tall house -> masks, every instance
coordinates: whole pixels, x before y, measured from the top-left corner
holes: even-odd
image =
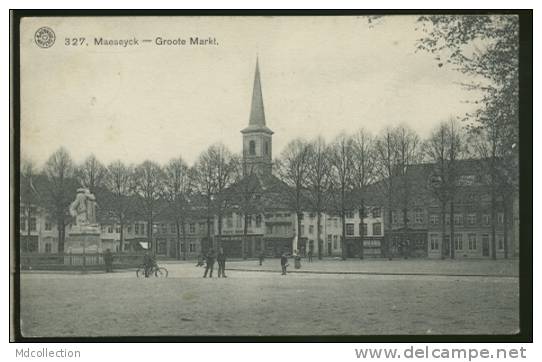
[[[252,99],[249,122],[249,125],[240,132],[243,134],[243,158],[246,168],[245,172],[248,174],[254,173],[259,174],[271,174],[272,166],[272,138],[273,132],[266,125],[264,108],[261,85],[259,66],[257,59],[255,74]]]

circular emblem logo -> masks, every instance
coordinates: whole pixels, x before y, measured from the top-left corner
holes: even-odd
[[[55,42],[55,38],[56,40],[55,34],[51,28],[47,27],[41,27],[36,31],[35,36],[35,41],[38,46],[42,48],[50,48]]]

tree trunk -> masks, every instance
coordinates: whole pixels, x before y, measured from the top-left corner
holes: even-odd
[[[181,259],[181,233],[179,220],[180,219],[176,218],[176,236],[177,240],[176,247],[176,259],[179,260]]]
[[[119,251],[122,252],[123,252],[124,231],[124,221],[122,216],[121,215],[119,219],[120,229],[120,234],[119,247]]]
[[[247,240],[248,230],[248,215],[244,213],[243,237],[242,239],[241,250],[241,255],[243,260],[246,260],[246,251],[245,249]]]
[[[62,219],[60,219],[57,221],[58,243],[58,253],[64,253],[64,237],[63,233],[64,229],[64,223]]]
[[[445,259],[447,255],[446,254],[445,246],[446,232],[445,218],[446,210],[446,202],[442,200],[441,207],[441,214],[442,230],[440,247],[441,249],[441,259]]]
[[[321,237],[321,229],[322,231],[321,222],[321,214],[320,210],[318,210],[317,215],[317,239],[318,255],[318,259],[321,260],[322,260],[322,249],[323,243]]]
[[[496,194],[494,188],[492,184],[491,197],[491,247],[492,249],[491,254],[491,258],[496,261]]]
[[[341,212],[342,231],[341,236],[341,252],[342,260],[346,260],[347,259],[346,256],[345,240],[346,230],[345,215],[345,211],[344,208]]]
[[[301,231],[301,218],[303,214],[301,211],[298,211],[297,214],[297,243],[296,248],[297,252],[299,250],[299,246],[301,239],[302,236]]]
[[[222,242],[221,238],[222,234],[222,219],[223,219],[222,215],[222,211],[219,211],[218,216],[218,225],[217,244],[217,248],[221,248],[222,246]]]
[[[184,247],[183,256],[183,260],[186,260],[187,258],[188,247],[187,243],[186,232],[186,221],[183,216],[183,218],[181,220],[181,227],[183,243]]]
[[[509,201],[508,203],[509,198],[506,194],[503,198],[503,224],[504,254],[504,258],[508,260],[509,249],[508,242],[509,226],[508,222],[509,216],[510,215],[508,205],[509,207]]]
[[[363,260],[364,258],[364,221],[365,217],[364,200],[361,201],[360,212],[360,218],[361,222],[360,229],[359,234],[360,232],[360,252],[359,256],[360,260]]]
[[[449,240],[450,248],[450,257],[451,259],[455,259],[455,250],[454,229],[454,200],[451,200],[450,203],[450,242]]]

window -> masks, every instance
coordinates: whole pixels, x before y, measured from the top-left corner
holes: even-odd
[[[467,217],[467,221],[469,225],[475,225],[476,223],[476,214],[468,214]]]
[[[327,242],[330,243],[332,242],[332,236],[333,235],[329,234],[327,236]]]
[[[266,225],[266,234],[272,234],[273,232],[273,227],[270,225]]]
[[[360,234],[362,231],[363,235],[363,236],[367,236],[367,224],[365,223],[360,223],[359,226]]]
[[[300,235],[298,236],[304,236],[304,232],[305,234],[304,229],[304,225],[301,225],[300,231]]]
[[[440,220],[439,219],[439,215],[435,214],[431,214],[429,220],[431,225],[435,225],[439,224]]]
[[[502,213],[498,213],[497,216],[498,224],[504,224],[504,214]]]
[[[373,230],[372,229],[374,237],[375,236],[380,236],[381,234],[381,223],[374,223],[372,226]]]
[[[196,225],[195,223],[190,223],[189,226],[189,232],[190,234],[194,234],[195,233]]]
[[[233,226],[233,221],[232,216],[231,214],[226,216],[226,225],[228,228],[232,228]]]
[[[196,244],[194,243],[190,243],[189,246],[189,251],[191,252],[195,252],[196,250]]]
[[[373,218],[380,218],[381,216],[381,209],[379,208],[373,208],[372,212]]]
[[[265,141],[264,145],[264,149],[265,155],[269,155],[269,142],[267,141]]]
[[[310,235],[314,234],[314,227],[315,226],[311,225],[309,227],[309,233]]]
[[[205,222],[199,222],[198,227],[199,227],[199,231],[201,234],[205,233],[207,229],[206,224]]]
[[[454,225],[462,225],[463,223],[463,215],[461,214],[457,214],[455,215],[454,216]]]
[[[139,233],[139,224],[135,223],[137,224],[134,224],[134,231],[137,236]]]
[[[170,231],[171,233],[175,233],[176,231],[176,226],[173,222],[171,225],[170,223]]]
[[[354,213],[350,210],[348,211],[346,211],[345,216],[346,218],[350,219],[354,218]]]
[[[333,220],[333,224],[334,228],[338,228],[338,222],[337,218],[334,218]]]
[[[247,215],[246,218],[247,227],[250,227],[248,228],[252,227],[252,217],[251,215]]]
[[[309,215],[310,219],[314,219],[315,217],[315,213],[310,213]]]
[[[113,234],[113,225],[108,225],[108,227],[107,232],[111,234],[112,232]]]
[[[45,230],[48,231],[52,230],[52,226],[51,222],[46,221],[45,224]]]
[[[46,243],[45,246],[45,253],[51,253],[52,247],[50,243]]]
[[[132,226],[130,223],[127,227],[127,233],[131,233],[132,231]]]
[[[477,249],[477,245],[476,234],[472,233],[470,234],[468,234],[468,246],[469,250],[475,250]]]
[[[26,230],[26,218],[22,217],[20,219],[20,229],[22,230]]]
[[[360,218],[366,218],[368,217],[367,212],[367,208],[360,208],[358,211],[358,212],[360,216]]]
[[[415,209],[415,223],[420,224],[424,222],[424,215],[423,210],[418,208],[419,209]]]
[[[142,235],[145,235],[146,226],[144,223],[140,225],[140,230]]]
[[[355,235],[354,234],[354,225],[355,224],[350,223],[346,224],[346,235],[351,236]]]
[[[430,246],[431,250],[439,250],[439,235],[437,234],[431,234],[430,237]]]
[[[498,250],[503,250],[504,248],[504,235],[502,234],[498,234],[497,236],[498,246]]]
[[[333,247],[335,250],[338,249],[338,237],[339,236],[335,235],[333,237]]]
[[[252,141],[249,141],[249,154],[251,155],[255,155],[256,153],[256,145],[254,140],[250,140]]]
[[[454,235],[454,239],[455,249],[457,250],[461,250],[463,249],[462,238],[462,234],[457,233],[455,234]]]
[[[237,228],[241,228],[242,226],[242,216],[240,215],[236,215],[236,226]]]
[[[445,214],[445,224],[448,225],[450,224],[450,216],[449,214]]]
[[[116,233],[120,233],[120,226],[116,226]]]
[[[298,216],[299,220],[303,220],[304,218],[304,214],[303,213],[299,213]]]
[[[484,214],[483,217],[483,221],[484,225],[490,225],[490,216],[488,214]]]
[[[255,219],[256,226],[257,228],[261,227],[261,224],[262,218],[260,214],[256,216],[256,221]]]
[[[399,212],[397,211],[393,211],[392,214],[392,223],[394,224],[398,224],[399,222]]]
[[[31,232],[32,231],[36,231],[36,219],[35,217],[31,217],[30,220],[29,227]]]

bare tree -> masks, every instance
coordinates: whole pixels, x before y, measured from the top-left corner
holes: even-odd
[[[153,254],[156,254],[157,248],[156,244],[153,240],[153,223],[155,215],[159,212],[158,207],[160,197],[163,193],[163,186],[164,174],[161,168],[157,163],[147,160],[135,168],[134,173],[134,190],[136,194],[142,202],[143,208],[147,221],[147,228],[148,240],[152,246]]]
[[[229,200],[225,191],[231,184],[235,178],[235,173],[236,165],[232,153],[222,144],[215,144],[210,147],[204,152],[200,156],[195,166],[194,178],[195,186],[200,194],[204,195],[207,201],[207,218],[208,240],[212,242],[211,235],[211,227],[212,217],[215,211],[218,218],[218,247],[221,241],[223,214]]]
[[[384,193],[386,200],[387,221],[384,222],[385,233],[383,241],[382,250],[383,255],[388,257],[391,261],[392,256],[391,243],[391,238],[393,215],[393,211],[395,192],[394,188],[395,186],[396,171],[398,163],[398,155],[394,133],[390,128],[386,128],[378,138],[375,143],[375,166],[376,175],[378,179],[378,183]]]
[[[243,227],[243,238],[241,248],[242,259],[246,259],[246,249],[248,238],[248,227],[251,222],[253,214],[254,215],[261,210],[260,209],[256,200],[256,196],[260,191],[260,186],[255,166],[247,162],[241,157],[238,156],[233,159],[236,165],[236,182],[230,193],[231,197],[238,206],[241,213],[242,213],[244,222]]]
[[[190,176],[190,169],[181,157],[176,158],[169,161],[164,170],[165,177],[164,180],[164,197],[168,202],[174,218],[176,227],[177,242],[176,253],[177,259],[181,259],[181,235],[182,237],[182,244],[184,248],[183,256],[183,260],[186,260],[187,247],[186,230],[186,221],[189,210],[189,202],[192,191],[192,180]]]
[[[443,259],[446,255],[445,254],[444,242],[446,238],[446,208],[449,203],[450,207],[450,238],[447,246],[450,258],[455,258],[454,237],[454,206],[456,197],[459,174],[457,162],[463,153],[463,137],[459,126],[456,121],[452,119],[447,122],[442,122],[433,132],[425,144],[425,153],[427,158],[433,165],[432,175],[429,181],[429,187],[433,194],[439,202],[441,207],[442,231],[442,236],[441,255]]]
[[[68,210],[71,200],[75,195],[75,188],[73,182],[74,169],[72,160],[67,150],[63,148],[60,148],[52,154],[45,165],[44,171],[48,181],[47,187],[48,187],[45,203],[55,218],[58,232],[58,249],[59,253],[64,252],[65,232],[66,225],[69,219]]]
[[[323,212],[329,198],[330,176],[330,154],[329,149],[323,138],[319,137],[308,145],[309,149],[309,154],[307,180],[307,184],[310,194],[310,199],[313,209],[316,213],[317,217],[317,236],[318,258],[322,259],[323,242],[321,236],[322,228],[321,221]]]
[[[346,225],[345,221],[347,208],[350,204],[348,197],[352,190],[353,184],[354,167],[352,155],[353,153],[353,139],[345,134],[340,134],[334,141],[331,146],[330,158],[332,182],[332,194],[335,198],[334,206],[341,218],[342,227],[341,240],[342,260],[346,259],[345,241],[346,231]]]
[[[130,198],[134,187],[133,168],[124,164],[119,160],[111,163],[107,166],[103,181],[110,194],[111,200],[103,200],[103,202],[114,216],[120,228],[120,243],[119,248],[121,252],[124,250],[124,232],[125,226],[130,220],[130,210],[132,204]]]
[[[39,196],[34,186],[34,179],[38,171],[33,161],[27,159],[22,161],[20,171],[21,201],[20,205],[24,207],[18,211],[26,216],[25,217],[27,225],[25,228],[27,232],[26,251],[30,250],[29,244],[31,237],[31,220],[33,216],[32,212],[39,202]]]
[[[88,188],[92,193],[96,193],[96,188],[102,185],[106,176],[106,169],[93,154],[88,157],[85,160],[80,166],[75,168],[75,174],[81,185]]]
[[[412,244],[407,243],[407,236],[409,220],[408,216],[412,201],[411,198],[412,179],[408,173],[410,166],[417,164],[421,160],[422,156],[420,148],[420,140],[418,135],[412,130],[404,126],[398,126],[394,131],[394,136],[397,153],[397,175],[401,181],[398,186],[399,195],[399,201],[402,213],[403,229],[404,234],[401,241],[401,249],[404,257],[407,257]]]
[[[306,186],[306,178],[309,170],[308,163],[310,156],[309,147],[307,143],[300,139],[295,139],[286,146],[277,162],[277,170],[280,177],[289,187],[287,192],[288,202],[296,214],[297,237],[299,242],[302,235],[300,235],[301,225],[301,221],[303,216],[304,200],[303,192]]]
[[[360,228],[360,259],[364,259],[364,220],[366,216],[365,210],[366,208],[365,202],[367,189],[369,185],[375,181],[375,159],[374,144],[375,142],[374,137],[362,129],[357,132],[353,138],[353,151],[352,155],[353,171],[353,187],[356,193],[356,200],[359,204],[359,210],[361,223]]]

